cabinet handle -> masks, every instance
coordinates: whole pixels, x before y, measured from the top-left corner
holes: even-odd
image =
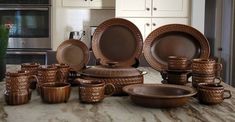
[[[147,11],[151,10],[149,9],[151,8],[146,8]]]
[[[153,22],[153,26],[156,26],[155,22],[154,24]]]
[[[89,0],[92,1],[94,0]]]
[[[158,9],[154,7],[153,10],[156,11]]]
[[[86,1],[88,0],[84,0]]]
[[[146,26],[150,26],[150,24],[148,23],[146,23]]]

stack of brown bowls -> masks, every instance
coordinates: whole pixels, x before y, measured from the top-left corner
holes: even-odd
[[[215,75],[219,73],[216,72],[220,72],[222,69],[222,65],[219,63],[215,63],[217,62],[213,59],[193,59],[192,64],[192,83],[193,87],[197,87],[199,83],[216,83],[216,82],[217,80],[214,79],[219,79],[219,82],[217,82],[218,83],[220,83],[222,80],[220,77],[220,76]]]
[[[30,84],[30,80],[33,77],[37,80],[37,77],[33,75],[33,76],[28,71],[20,71],[16,72],[7,72],[6,75],[6,89],[4,93],[6,103],[10,105],[18,105],[28,103],[31,97],[31,90],[29,88]]]
[[[180,85],[185,85],[188,81],[188,77],[190,76],[190,72],[189,67],[190,64],[186,57],[173,56],[169,56],[168,59],[168,69],[165,70],[161,72],[162,78],[164,79],[163,83],[173,84]]]

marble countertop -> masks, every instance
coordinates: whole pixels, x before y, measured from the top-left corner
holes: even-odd
[[[235,122],[235,88],[223,83],[226,89],[230,90],[234,96],[230,99],[224,100],[224,102],[218,105],[211,106],[203,105],[199,104],[197,100],[193,97],[187,105],[181,107],[168,109],[148,108],[137,106],[131,102],[128,96],[122,97],[108,97],[103,100],[103,102],[96,104],[83,104],[79,102],[78,97],[78,89],[75,87],[72,88],[72,92],[69,100],[67,103],[55,104],[46,104],[42,102],[39,95],[34,90],[31,101],[27,104],[16,106],[10,106],[6,105],[3,95],[0,95],[0,121],[7,122],[154,122],[183,121],[187,122],[196,121],[210,122],[231,121]],[[161,78],[159,73],[151,68],[139,68],[148,72],[148,74],[144,76],[144,83],[160,83],[162,79]],[[20,68],[16,66],[7,66],[7,71],[12,71]],[[0,90],[3,91],[5,86],[5,82],[0,82]]]

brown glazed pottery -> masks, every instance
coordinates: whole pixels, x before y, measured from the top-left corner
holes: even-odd
[[[60,44],[58,48],[57,47],[56,57],[57,61],[61,64],[68,64],[73,70],[78,71],[85,67],[87,64],[89,60],[89,50],[88,48],[82,41],[74,39],[69,39]]]
[[[40,68],[40,64],[38,63],[24,63],[22,64],[21,65],[21,70],[25,71],[29,71],[30,73],[30,75],[36,75],[37,77],[39,66]],[[30,89],[35,89],[36,88],[36,84],[38,82],[33,79],[30,79]]]
[[[129,94],[131,99],[135,104],[147,107],[160,108],[166,108],[177,107],[185,105],[189,101],[190,97],[196,94],[197,92],[196,90],[190,87],[178,85],[162,84],[137,84],[133,85],[130,85],[123,88],[124,91]]]
[[[221,70],[222,70],[222,64],[218,63],[215,63],[217,62],[213,59],[193,59],[192,62],[192,72],[193,74],[206,75],[212,75]]]
[[[189,69],[189,66],[190,64],[186,57],[174,56],[169,56],[168,59],[168,69],[171,70],[182,70]]]
[[[190,70],[184,70],[186,71],[180,70],[165,70],[167,71],[162,71],[161,73],[163,80],[167,81],[168,85],[169,84],[184,85],[188,83],[188,79],[191,75],[190,72],[191,74]]]
[[[217,77],[214,75],[201,75],[193,74],[192,77],[192,83],[193,87],[197,88],[197,87],[199,83],[215,83],[219,84],[224,81],[222,79],[221,77]],[[216,80],[217,79],[219,80]]]
[[[70,66],[66,64],[52,64],[55,65],[58,69],[58,70],[62,72],[63,74],[63,78],[61,78],[66,80],[64,81],[67,81],[70,70]]]
[[[111,83],[105,84],[105,82],[101,81],[88,80],[80,79],[76,79],[79,83],[79,99],[81,102],[88,103],[94,103],[101,102],[104,98],[113,94],[115,90],[115,86],[112,84]]]
[[[42,101],[48,103],[60,103],[67,102],[70,96],[70,94],[71,90],[70,85],[69,83],[59,82],[51,82],[47,83],[43,83],[40,88],[40,93]]]
[[[197,94],[199,102],[203,104],[212,105],[222,103],[224,99],[228,99],[232,96],[230,91],[228,90],[224,90],[224,87],[221,85],[216,84],[200,83],[198,86],[198,96]],[[228,93],[228,96],[224,96],[224,93]]]
[[[125,91],[124,93],[122,89],[125,86],[133,84],[143,84],[143,75],[148,73],[144,72],[146,71],[140,71],[135,68],[131,67],[120,67],[110,63],[104,66],[95,66],[89,67],[86,69],[82,71],[81,76],[82,79],[94,80],[101,81],[105,82],[106,84],[111,83],[115,86],[115,91],[113,95],[126,95]]]
[[[55,82],[64,82],[65,79],[63,79],[64,77],[63,78],[63,73],[59,70],[58,69],[55,65],[47,65],[49,66],[41,67],[39,68],[38,73],[38,79],[39,79],[38,83],[39,87],[42,83]]]
[[[38,81],[37,76],[33,75],[31,75],[29,71],[20,71],[16,72],[7,72],[6,75],[6,91],[9,93],[24,93],[29,91],[30,81],[30,79],[34,78],[34,80],[35,78],[37,82]]]
[[[28,92],[20,93],[11,93],[6,91],[4,92],[5,102],[9,105],[18,105],[25,104],[29,102],[31,98],[31,92],[33,91],[29,90]]]
[[[189,60],[191,60],[195,58],[208,58],[210,54],[210,48],[209,43],[206,37],[200,32],[196,29],[190,26],[179,24],[168,24],[170,25],[165,25],[158,28],[151,32],[145,40],[143,50],[145,59],[150,65],[150,66],[159,71],[165,70],[168,66],[167,65],[168,57],[171,56],[183,56],[187,58]]]
[[[135,64],[136,64],[136,59],[140,59],[139,58],[142,53],[143,45],[143,39],[140,31],[136,25],[129,21],[125,19],[119,18],[113,18],[108,20],[107,20],[100,24],[96,29],[93,36],[92,41],[92,47],[95,57],[99,60],[102,65],[105,65],[107,61],[108,62],[118,62],[116,66],[126,66],[124,67],[131,66]]]

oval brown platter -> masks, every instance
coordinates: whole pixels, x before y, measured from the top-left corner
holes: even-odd
[[[99,25],[96,29],[93,36],[92,43],[92,48],[96,59],[100,60],[100,63],[104,65],[108,62],[118,62],[117,66],[130,66],[136,63],[136,58],[137,60],[140,56],[142,52],[143,44],[143,39],[141,33],[137,27],[131,22],[127,20],[119,18],[114,18],[106,21]]]
[[[205,36],[200,32],[194,28],[190,26],[179,24],[170,24],[158,28],[149,34],[144,43],[144,54],[145,58],[150,65],[151,66],[155,69],[159,71],[166,69],[167,69],[167,62],[168,56],[183,56],[187,58],[189,60],[196,58],[208,58],[210,54],[210,48],[209,43]]]
[[[87,65],[89,58],[89,50],[87,46],[82,42],[80,40],[70,39],[71,40],[67,40],[60,44],[60,45],[57,49],[56,57],[58,62],[62,64],[68,64],[74,70],[78,71],[80,70]]]
[[[189,98],[197,93],[197,91],[191,87],[178,85],[160,84],[137,84],[133,85],[125,86],[123,89],[125,92],[129,94],[132,101],[134,103],[138,105],[146,107],[161,108],[166,108],[177,107],[185,105],[189,100]]]

